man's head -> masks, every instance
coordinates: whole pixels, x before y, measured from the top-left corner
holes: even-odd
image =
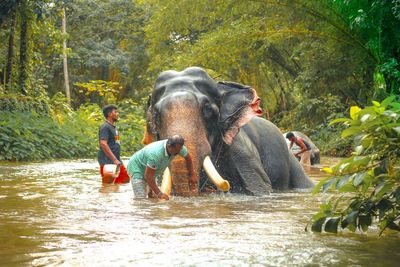
[[[167,149],[169,153],[173,155],[177,155],[181,150],[184,144],[184,138],[180,135],[175,135],[167,139]]]
[[[118,110],[117,106],[113,105],[108,105],[103,108],[103,113],[104,117],[108,120],[112,120],[113,122],[118,121],[119,117],[119,114],[117,110]]]
[[[294,141],[295,137],[294,133],[290,132],[289,131],[286,135],[286,138],[291,141]]]

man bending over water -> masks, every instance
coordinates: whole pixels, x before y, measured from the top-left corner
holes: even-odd
[[[184,143],[184,138],[179,135],[175,135],[170,138],[151,143],[135,153],[130,159],[127,166],[127,170],[131,180],[134,196],[136,198],[145,198],[146,196],[150,196],[150,190],[160,199],[168,200],[169,198],[165,193],[161,192],[155,181],[155,175],[161,175],[176,155],[179,155],[185,158],[187,168],[189,175],[188,180],[191,188],[197,185],[198,180],[194,171],[192,159]]]

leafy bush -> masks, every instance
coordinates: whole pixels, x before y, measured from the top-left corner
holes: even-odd
[[[295,130],[303,131],[305,133],[309,134],[319,125],[324,124],[326,125],[328,121],[336,116],[340,116],[345,109],[346,109],[336,96],[330,94],[316,98],[307,97],[305,96],[293,110],[287,111],[279,122],[280,127],[290,130],[294,131]]]
[[[90,97],[97,99],[106,104],[115,103],[120,93],[120,86],[118,82],[114,82],[101,80],[92,80],[86,83],[80,82],[76,82],[74,85],[78,87],[77,93],[79,94],[81,99],[83,98],[88,102],[90,101]]]
[[[350,118],[341,118],[333,120],[331,124],[341,122],[348,126],[341,134],[343,138],[354,137],[355,143],[354,155],[340,162],[332,168],[325,168],[325,171],[333,175],[321,181],[314,189],[315,194],[322,188],[323,193],[331,189],[341,192],[340,198],[335,196],[320,206],[320,211],[312,217],[312,231],[320,232],[323,230],[327,232],[337,233],[339,226],[343,229],[367,231],[374,222],[378,222],[381,233],[388,228],[393,230],[400,231],[400,103],[395,102],[395,96],[386,99],[381,103],[373,101],[373,105],[362,109],[356,106],[350,108]]]
[[[50,105],[51,109],[50,110],[51,116],[55,121],[59,123],[63,123],[65,119],[68,119],[73,112],[72,108],[68,105],[68,103],[67,99],[63,93],[60,92],[56,92],[50,100]]]
[[[89,157],[93,157],[96,151],[95,147],[96,141],[85,135],[84,131],[88,128],[86,124],[82,119],[80,124],[73,127],[64,126],[56,123],[51,118],[38,115],[34,113],[26,112],[18,112],[0,111],[0,160],[26,161],[27,160],[38,160],[56,158]]]
[[[50,114],[49,104],[46,97],[34,97],[18,95],[0,95],[0,111],[10,111],[29,112],[33,111],[41,115],[45,116],[49,116]]]
[[[98,150],[98,130],[100,125],[105,121],[100,107],[96,104],[90,104],[81,106],[78,110],[74,111],[67,106],[65,98],[61,95],[57,95],[50,100],[52,105],[50,113],[53,118],[42,116],[34,112],[20,112],[0,111],[0,160],[24,161],[49,159],[56,158],[95,158]],[[130,100],[125,100],[118,104],[121,118],[117,125],[121,135],[122,145],[122,152],[124,156],[131,156],[134,152],[142,147],[141,140],[143,136],[143,128],[145,124],[144,115],[144,103],[140,104]]]
[[[322,154],[329,156],[342,157],[347,157],[351,155],[352,149],[352,139],[344,139],[340,137],[340,133],[343,127],[334,127],[323,123],[314,128],[309,136],[314,142],[317,147],[318,147]]]
[[[139,149],[143,147],[142,140],[144,134],[145,118],[145,99],[142,99],[141,103],[138,103],[133,100],[127,99],[118,104],[118,107],[120,115],[120,120],[118,123],[118,128],[120,132],[122,149],[121,153],[125,156],[130,156]]]

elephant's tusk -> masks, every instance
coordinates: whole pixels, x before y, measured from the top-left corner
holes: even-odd
[[[217,171],[214,166],[209,156],[206,156],[203,163],[203,167],[206,173],[210,179],[217,187],[219,189],[226,192],[230,190],[230,186],[229,182],[223,179]]]
[[[169,196],[170,196],[172,184],[172,179],[170,171],[168,167],[164,170],[162,182],[160,189],[160,191]]]

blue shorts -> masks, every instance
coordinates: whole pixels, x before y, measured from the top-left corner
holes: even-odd
[[[144,179],[138,179],[132,178],[131,181],[134,197],[135,198],[147,198],[148,195],[150,191],[150,189],[147,183]]]

